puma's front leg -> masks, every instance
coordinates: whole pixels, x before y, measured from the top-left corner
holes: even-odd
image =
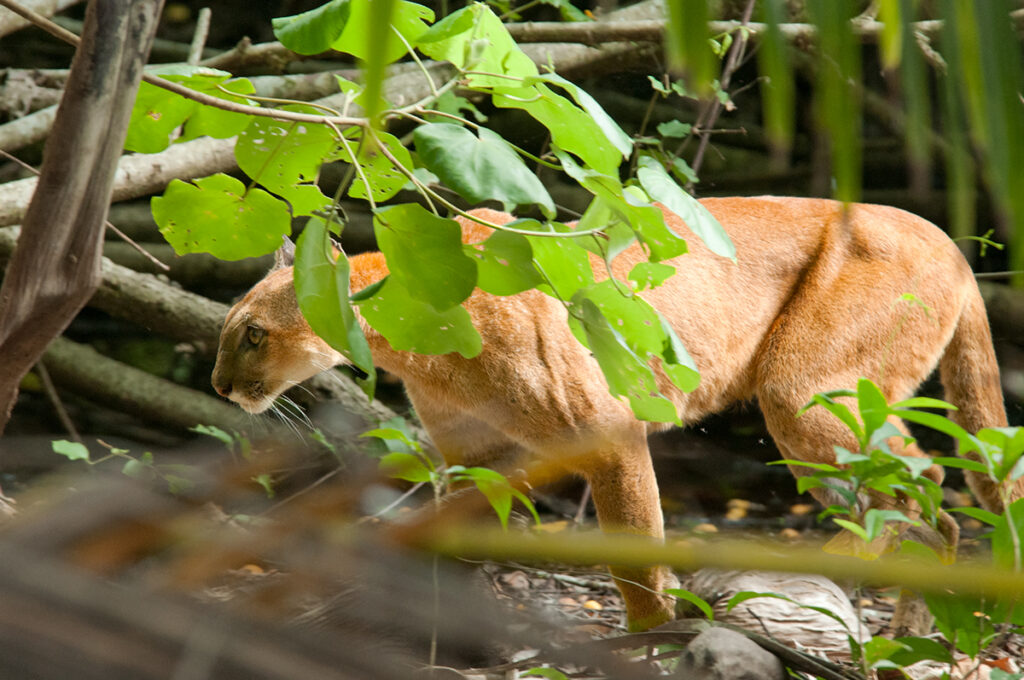
[[[623,533],[650,537],[659,541],[663,539],[664,529],[658,489],[644,432],[640,431],[614,451],[599,453],[582,471],[592,486],[592,496],[602,531],[609,533]],[[676,586],[678,582],[667,567],[658,566],[638,568],[611,565],[610,570],[617,582],[625,603],[629,628],[633,631],[645,630],[674,619],[674,608],[670,598],[661,594],[664,589]]]

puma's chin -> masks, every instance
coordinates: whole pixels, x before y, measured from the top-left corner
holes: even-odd
[[[230,399],[247,412],[254,415],[262,413],[270,408],[273,404],[274,399],[271,397],[265,397],[258,399],[252,399],[241,396],[231,395]]]

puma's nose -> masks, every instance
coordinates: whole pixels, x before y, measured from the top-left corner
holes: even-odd
[[[216,392],[225,398],[229,397],[233,390],[231,383],[222,383],[214,382],[213,385]]]

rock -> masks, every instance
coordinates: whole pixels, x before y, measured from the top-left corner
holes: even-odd
[[[844,592],[830,580],[818,575],[752,571],[746,572],[703,569],[692,574],[683,587],[701,597],[711,605],[717,621],[725,622],[761,634],[770,636],[794,648],[836,661],[848,661],[850,657],[849,635],[863,643],[870,639],[870,634],[859,621],[856,612]],[[777,593],[789,600],[767,597],[750,599],[727,611],[728,602],[737,592]],[[814,610],[810,606],[826,609],[843,622]]]
[[[691,642],[681,657],[675,675],[678,679],[725,680],[785,680],[786,672],[780,659],[739,633],[725,628],[712,627],[699,635]]]

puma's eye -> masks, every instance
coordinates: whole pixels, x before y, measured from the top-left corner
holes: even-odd
[[[246,332],[246,337],[249,343],[253,345],[258,345],[266,335],[265,330],[257,326],[249,325]]]

